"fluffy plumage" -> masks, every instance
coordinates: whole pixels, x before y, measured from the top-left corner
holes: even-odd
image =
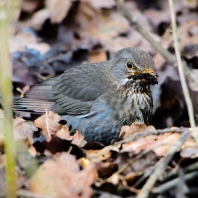
[[[22,98],[15,102],[14,109],[17,110],[33,111],[39,113],[44,113],[46,107],[51,110],[61,115],[62,119],[66,120],[68,124],[71,124],[73,129],[80,129],[85,137],[86,140],[91,141],[98,141],[107,144],[113,139],[118,137],[121,126],[126,124],[130,125],[134,121],[144,122],[148,125],[151,119],[153,106],[152,101],[152,94],[150,90],[150,84],[157,84],[157,76],[154,71],[154,63],[150,55],[142,50],[133,48],[124,48],[116,53],[113,58],[108,61],[99,63],[93,63],[81,65],[66,71],[62,74],[53,78],[51,78],[34,87],[26,93],[24,98]]]

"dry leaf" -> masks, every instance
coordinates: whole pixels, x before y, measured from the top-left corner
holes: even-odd
[[[126,173],[125,177],[124,177],[127,182],[127,183],[131,183],[132,182],[136,179],[140,177],[142,174],[141,173],[131,172],[127,174]]]
[[[37,38],[32,33],[28,32],[23,31],[25,32],[20,32],[13,37],[12,37],[9,39],[10,53],[18,52],[22,51],[26,51],[25,50],[28,46],[29,45],[37,43]]]
[[[186,148],[182,149],[180,153],[181,157],[186,158],[197,158],[198,156],[198,148],[192,148],[194,147],[190,148]]]
[[[69,127],[66,125],[61,125],[61,128],[57,131],[56,136],[62,139],[68,140],[72,140],[72,136],[70,136]]]
[[[34,132],[38,130],[33,124],[32,122],[24,120],[24,119],[18,117],[12,121],[14,121],[14,135],[15,139],[20,140],[24,140],[28,139],[31,144],[33,143],[33,136]]]
[[[108,182],[113,184],[114,185],[118,185],[119,181],[119,174],[118,173],[114,173],[112,176],[107,179]]]
[[[98,9],[105,8],[111,8],[116,5],[115,4],[114,0],[102,0],[98,1],[94,0],[82,0],[88,2],[92,7],[98,10]]]
[[[82,147],[87,143],[84,139],[84,137],[80,131],[78,130],[77,130],[73,137],[72,142],[72,144],[74,144],[80,147]]]
[[[97,171],[100,177],[104,178],[109,177],[114,173],[117,171],[118,171],[118,165],[117,163],[107,162],[100,162],[96,163],[96,165]]]
[[[49,18],[50,18],[50,10],[48,9],[43,9],[38,11],[33,15],[32,19],[31,17],[30,26],[35,30],[40,30],[45,21]]]
[[[121,128],[120,135],[118,136],[122,136],[124,134],[123,138],[124,137],[125,138],[135,133],[142,132],[140,131],[144,131],[148,128],[147,127],[144,123],[137,122],[135,122],[130,125],[132,126],[124,126]]]
[[[120,145],[115,145],[117,146],[111,145],[109,146],[107,146],[102,149],[98,150],[87,150],[86,153],[87,158],[91,160],[95,160],[97,161],[104,160],[108,159],[111,155],[111,150],[114,151],[119,152],[119,149]]]
[[[52,23],[58,23],[62,22],[62,21],[66,16],[71,6],[72,5],[71,0],[47,0],[46,2],[46,6],[50,11],[50,18]]]
[[[34,121],[34,125],[39,128],[43,130],[40,132],[48,138],[50,138],[52,134],[54,134],[60,129],[61,125],[62,124],[58,123],[60,120],[60,116],[58,114],[54,113],[51,111],[49,111],[46,116],[46,114],[45,114],[41,116]]]
[[[35,11],[38,7],[39,3],[39,1],[26,0],[22,2],[24,3],[21,4],[21,9],[26,12],[31,13]]]
[[[107,60],[107,57],[105,52],[94,52],[93,54],[93,52],[89,54],[88,57],[88,62],[92,63],[93,61],[93,63],[96,62],[102,62]]]
[[[179,139],[181,135],[180,133],[164,133],[166,134],[156,135],[151,135],[141,138],[136,141],[133,141],[123,144],[123,150],[122,148],[121,152],[129,152],[134,151],[135,153],[139,153],[144,150],[151,148],[153,148],[152,150],[154,151],[157,156],[165,156],[173,145]],[[196,145],[195,141],[191,138],[184,143],[182,147],[185,148],[187,148],[196,146]]]
[[[92,194],[91,185],[97,178],[97,174],[95,168],[93,164],[91,164],[80,171],[79,165],[76,160],[75,157],[67,153],[63,153],[54,159],[49,159],[42,164],[34,175],[30,181],[30,187],[32,192],[37,193],[48,195],[53,197],[78,198],[82,198],[91,197]]]

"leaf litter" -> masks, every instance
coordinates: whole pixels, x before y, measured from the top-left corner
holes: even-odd
[[[166,157],[170,150],[179,140],[184,130],[183,125],[188,126],[188,119],[185,100],[183,95],[177,70],[168,65],[135,30],[131,29],[129,24],[117,10],[114,1],[96,1],[90,0],[72,1],[37,0],[33,1],[24,0],[18,9],[19,17],[12,29],[12,33],[9,41],[10,45],[10,53],[12,57],[14,94],[16,97],[23,93],[26,89],[47,78],[61,73],[65,70],[87,62],[100,62],[106,60],[121,48],[130,46],[142,48],[153,56],[159,76],[159,85],[153,88],[154,110],[152,125],[148,126],[142,123],[134,123],[130,126],[123,126],[118,139],[113,141],[110,146],[105,146],[98,142],[86,142],[80,130],[71,131],[70,126],[61,123],[60,116],[50,111],[36,118],[32,115],[27,119],[27,114],[19,113],[24,119],[17,117],[13,120],[14,126],[14,133],[16,142],[22,141],[26,146],[17,147],[18,157],[17,172],[19,185],[18,194],[24,197],[25,193],[34,198],[38,195],[45,197],[136,197],[149,177],[154,171],[154,167],[158,167],[159,160]],[[198,150],[194,140],[191,136],[176,151],[162,175],[159,175],[158,180],[150,194],[155,197],[159,196],[168,197],[182,196],[191,197],[193,190],[196,186]],[[167,2],[161,1],[152,2],[138,1],[126,1],[128,8],[138,20],[162,46],[174,53],[172,35],[171,36],[169,10]],[[175,1],[178,25],[180,48],[183,58],[196,76],[197,74],[198,36],[197,1],[180,1]],[[0,185],[0,196],[5,196],[5,163],[4,146],[5,138],[1,122],[4,118],[3,110],[1,110],[0,119]],[[189,82],[190,91],[196,116],[198,112],[197,103],[197,87]],[[32,158],[36,162],[32,172],[27,177]],[[180,192],[178,185],[185,186],[185,190]],[[188,179],[188,174],[193,175]]]

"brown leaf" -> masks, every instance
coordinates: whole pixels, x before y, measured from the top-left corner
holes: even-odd
[[[107,60],[107,57],[105,52],[91,52],[88,56],[88,62],[91,62],[89,63],[94,62],[92,63],[97,62],[102,62]]]
[[[108,162],[98,162],[96,165],[97,171],[100,177],[104,178],[105,177],[109,177],[115,172],[118,170],[118,165],[116,163]]]
[[[153,148],[152,150],[154,151],[157,156],[165,156],[173,145],[179,139],[181,135],[180,133],[164,133],[166,134],[156,135],[151,135],[141,138],[136,141],[132,141],[125,144],[123,144],[123,150],[122,148],[121,152],[129,152],[134,151],[135,153],[139,153],[144,150],[151,148]],[[192,139],[188,139],[183,146],[183,148],[192,147],[194,147],[196,144],[194,140]],[[162,144],[164,145],[161,145]]]
[[[145,131],[147,127],[144,123],[136,122],[135,122],[130,125],[132,126],[124,126],[121,128],[120,135],[121,136],[124,134],[123,138],[124,137],[125,138],[133,134],[138,132]]]
[[[26,0],[22,2],[24,3],[21,4],[21,9],[26,12],[31,13],[33,12],[37,9],[39,5],[39,1]]]
[[[60,120],[60,116],[58,114],[54,113],[51,111],[49,111],[46,116],[46,114],[45,114],[41,116],[34,121],[34,125],[39,128],[42,129],[41,133],[47,137],[50,138],[52,134],[54,134],[60,129],[61,125],[62,124],[58,123]]]
[[[74,144],[80,147],[82,147],[87,143],[84,139],[84,137],[80,131],[78,130],[77,130],[73,137],[72,142],[72,144]]]
[[[125,178],[126,181],[129,185],[131,183],[142,175],[143,174],[135,172],[131,172],[127,174],[126,174],[124,178]]]
[[[38,11],[33,15],[32,19],[31,17],[30,26],[35,30],[40,30],[45,21],[49,18],[50,18],[50,10],[48,9],[43,9]]]
[[[9,39],[10,50],[10,54],[11,53],[22,51],[25,51],[26,47],[28,47],[28,45],[37,43],[37,38],[32,33],[26,32],[20,32],[13,37]]]
[[[87,158],[92,160],[95,159],[99,161],[102,160],[108,159],[111,155],[111,153],[112,155],[111,150],[114,151],[119,152],[119,147],[121,146],[117,145],[116,146],[112,145],[109,145],[111,146],[107,146],[102,149],[98,150],[87,150],[86,152]]]
[[[56,136],[62,139],[68,140],[72,140],[72,136],[70,136],[69,127],[66,125],[61,125],[61,128],[57,131]]]
[[[112,45],[114,40],[119,34],[128,32],[130,29],[129,25],[125,18],[120,14],[116,12],[111,12],[104,14],[100,13],[102,12],[97,12],[91,7],[89,3],[82,1],[84,2],[81,2],[78,8],[78,11],[75,17],[76,24],[78,24],[78,33],[82,38],[86,36],[87,35],[91,35],[92,39],[93,39],[100,42],[100,43],[106,47],[106,49],[111,48],[112,50],[111,45]],[[130,40],[128,40],[128,47],[130,44]]]
[[[196,148],[192,148],[194,147],[190,148],[186,148],[182,149],[180,153],[181,157],[186,158],[197,158],[198,156],[198,149]]]
[[[48,195],[54,197],[62,197],[69,198],[73,197],[76,198],[80,198],[91,197],[92,191],[90,185],[94,182],[97,177],[97,174],[94,166],[92,163],[80,171],[79,165],[76,160],[75,157],[67,153],[63,153],[54,159],[49,159],[42,164],[34,175],[30,181],[30,187],[33,192]]]
[[[72,5],[71,0],[47,0],[46,2],[46,6],[50,11],[50,18],[52,23],[58,23],[62,22],[63,18],[64,19],[68,12],[71,6]]]
[[[114,173],[112,176],[107,179],[108,182],[113,184],[114,185],[118,185],[118,184],[120,180],[120,175],[118,173]]]
[[[96,9],[107,8],[113,8],[111,7],[115,6],[115,4],[114,0],[107,0],[109,1],[105,0],[99,0],[101,1],[92,0],[85,0],[83,1],[89,2],[89,3],[92,7]]]
[[[17,117],[17,118],[13,120],[14,124],[14,135],[15,139],[20,140],[24,140],[28,139],[31,144],[33,143],[33,136],[34,132],[38,130],[33,124],[32,122],[24,120],[24,119]]]

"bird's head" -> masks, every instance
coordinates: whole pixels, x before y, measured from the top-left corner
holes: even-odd
[[[148,87],[148,85],[154,85],[158,83],[157,77],[158,77],[156,73],[155,72],[155,67],[154,62],[151,56],[146,52],[140,49],[133,48],[129,47],[130,48],[125,48],[118,51],[110,61],[111,68],[110,69],[110,74],[112,78],[114,78],[119,86],[124,86],[127,84],[134,84],[141,87]]]

